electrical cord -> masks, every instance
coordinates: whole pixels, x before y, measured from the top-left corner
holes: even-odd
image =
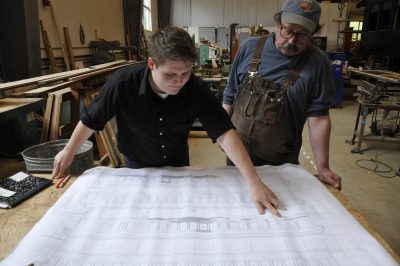
[[[400,168],[398,172],[392,167],[389,165],[378,160],[378,154],[379,150],[378,149],[375,155],[375,158],[365,159],[360,159],[356,161],[356,165],[361,168],[366,170],[371,171],[380,176],[386,178],[393,178],[397,176],[400,176]],[[364,166],[363,166],[359,163],[363,162],[374,163],[374,167],[368,168],[370,167]],[[393,172],[395,174],[393,174],[389,176],[384,174],[389,174]],[[381,169],[377,169],[382,166],[387,168]]]

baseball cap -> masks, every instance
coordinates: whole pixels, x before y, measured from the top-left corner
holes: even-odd
[[[281,22],[284,23],[296,24],[301,26],[308,30],[311,33],[315,30],[317,25],[318,25],[321,13],[321,9],[319,3],[314,0],[288,0],[281,10],[282,11]]]

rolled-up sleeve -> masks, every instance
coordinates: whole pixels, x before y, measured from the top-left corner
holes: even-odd
[[[324,116],[329,114],[329,110],[332,104],[334,95],[335,85],[331,73],[331,67],[329,62],[326,58],[321,66],[325,67],[319,67],[318,70],[319,72],[317,76],[317,81],[306,111],[307,113],[307,117],[313,117]]]
[[[218,100],[213,94],[204,82],[200,82],[198,91],[196,89],[195,104],[199,119],[212,141],[215,143],[217,138],[219,137],[229,130],[234,128],[234,127],[226,111],[223,109],[221,104]]]
[[[93,101],[89,106],[83,109],[80,115],[80,119],[84,125],[94,130],[98,131],[102,130],[107,122],[115,115],[118,105],[118,83],[115,82],[113,78],[111,78],[104,84],[99,93]]]

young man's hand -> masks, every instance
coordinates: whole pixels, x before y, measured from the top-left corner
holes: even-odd
[[[281,217],[281,215],[278,210],[279,202],[278,198],[276,196],[272,190],[268,188],[265,184],[260,181],[253,185],[251,187],[252,198],[256,206],[258,211],[260,214],[264,214],[266,209],[267,209],[273,214],[279,217]]]
[[[56,178],[64,176],[68,174],[69,168],[73,161],[74,157],[75,154],[67,151],[66,149],[62,149],[55,157],[54,160],[54,164],[51,178],[53,179]]]

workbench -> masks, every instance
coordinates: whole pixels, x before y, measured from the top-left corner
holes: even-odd
[[[400,73],[384,70],[365,70],[349,69],[351,76],[356,75],[361,77],[361,79],[370,82],[375,88],[374,93],[378,93],[381,95],[387,95],[396,94],[400,93]]]
[[[355,74],[362,76],[366,78],[370,78],[375,79],[380,82],[387,83],[400,84],[400,73],[395,72],[386,70],[365,70],[351,69],[347,69],[350,71]]]
[[[3,98],[5,99],[0,99],[0,118],[1,120],[5,120],[11,118],[12,118],[18,115],[25,114],[36,111],[44,107],[45,101],[45,99],[39,98]]]
[[[339,244],[330,236],[338,225],[337,217],[321,217],[313,210],[305,206],[305,210],[298,212],[309,211],[313,214],[313,219],[309,220],[305,217],[299,216],[293,220],[281,218],[285,226],[279,229],[281,225],[274,223],[275,218],[267,215],[263,218],[257,215],[248,220],[244,219],[237,225],[233,220],[237,218],[234,214],[228,214],[232,207],[239,203],[240,208],[235,207],[232,211],[237,214],[245,213],[243,204],[251,204],[245,208],[255,209],[254,205],[246,199],[246,194],[237,199],[234,193],[221,195],[222,198],[214,198],[206,195],[198,194],[202,187],[208,191],[215,187],[231,190],[246,191],[246,187],[241,184],[241,178],[237,174],[237,170],[228,167],[229,178],[214,179],[213,175],[218,175],[218,171],[225,171],[224,168],[209,169],[183,168],[161,168],[153,172],[147,172],[147,169],[135,170],[135,180],[129,180],[129,172],[123,169],[119,170],[103,168],[95,171],[105,171],[102,178],[95,177],[96,185],[110,188],[111,182],[115,186],[112,190],[108,189],[103,193],[114,193],[115,197],[111,200],[90,192],[97,187],[90,183],[85,183],[88,179],[78,179],[79,186],[83,186],[84,195],[79,196],[71,191],[67,200],[57,203],[62,204],[63,208],[56,210],[53,205],[77,179],[73,176],[64,188],[56,189],[54,185],[46,189],[13,209],[0,210],[0,260],[6,256],[20,241],[43,216],[48,211],[47,215],[56,215],[63,209],[77,226],[70,224],[66,227],[58,217],[54,228],[46,227],[50,236],[58,236],[39,244],[36,248],[50,259],[48,263],[78,262],[72,250],[73,246],[64,246],[59,235],[51,233],[55,231],[63,232],[80,242],[83,249],[81,255],[87,253],[88,259],[87,263],[95,262],[90,258],[96,252],[106,252],[101,256],[103,265],[110,265],[107,254],[116,253],[121,260],[130,256],[135,256],[147,262],[141,265],[171,265],[159,261],[169,261],[171,255],[183,259],[183,265],[196,265],[197,260],[210,262],[206,265],[225,265],[217,262],[227,263],[218,252],[208,254],[207,250],[221,251],[232,248],[229,261],[233,263],[237,262],[237,253],[241,251],[236,247],[247,244],[236,241],[243,237],[248,230],[240,227],[254,228],[247,233],[253,234],[253,241],[259,242],[257,246],[259,251],[251,254],[251,262],[256,263],[264,262],[291,263],[295,265],[306,265],[310,262],[314,263],[318,262],[322,265],[332,265],[334,261],[328,256],[338,256],[339,261],[347,256],[344,247],[363,246],[354,239],[354,243],[339,241],[341,247],[334,245]],[[316,250],[308,257],[298,257],[296,246],[292,246],[294,252],[282,252],[289,254],[289,259],[284,259],[284,255],[278,252],[266,261],[261,259],[266,255],[261,250],[268,249],[271,256],[275,251],[285,246],[274,246],[279,242],[278,233],[289,229],[287,236],[285,235],[286,241],[294,235],[300,234],[299,243],[307,243],[306,247],[300,248],[300,250],[310,248]],[[326,187],[340,202],[367,230],[385,249],[396,261],[400,263],[400,258],[380,236],[369,225],[361,215],[340,192],[331,187]],[[99,227],[94,227],[79,217],[87,212],[91,215],[98,211],[103,204],[109,207],[111,212],[115,212],[115,222],[104,218],[99,218]],[[304,205],[303,201],[298,196],[311,185],[307,182],[295,190],[301,193],[292,195],[293,189],[279,195],[286,206],[282,210],[289,208],[295,204]],[[155,235],[150,236],[163,243],[154,247],[150,242],[146,242],[147,237],[146,232],[138,229],[141,215],[136,212],[141,213],[150,217],[149,229],[154,230]],[[325,247],[321,247],[316,243],[312,244],[310,232],[321,232],[320,223],[324,221],[334,227],[324,229],[332,243],[324,242]],[[185,218],[173,217],[176,212],[173,204],[184,204],[186,200],[190,206],[202,207],[196,210],[192,209],[197,214]],[[166,186],[181,187],[181,193],[171,195],[171,199],[153,188],[160,188]],[[266,219],[271,227],[260,234],[266,234],[266,239],[261,238],[258,232],[260,228],[254,227],[258,223],[253,223],[252,220]],[[293,167],[289,165],[280,167],[267,167],[259,168],[258,172],[273,171],[282,171],[288,175]],[[282,185],[290,185],[291,180],[282,176],[283,180],[269,181],[277,192]],[[213,202],[217,212],[210,213],[212,220],[200,218],[206,214],[205,208],[211,207],[205,202]],[[115,235],[118,239],[127,237],[132,246],[120,246],[112,240]],[[135,217],[131,217],[123,211],[122,203],[124,202],[134,208]],[[87,236],[103,240],[96,245],[96,250],[89,249],[91,240],[85,240]],[[129,182],[136,184],[129,195],[135,197],[128,200],[124,197]],[[146,250],[146,246],[154,253],[159,253],[157,257],[151,256],[151,263],[146,258],[150,255],[143,255]],[[324,249],[328,246],[335,246],[334,253],[329,253]],[[201,234],[196,240],[194,246],[191,240],[192,234]],[[210,241],[207,236],[207,232],[210,232],[210,238],[221,237],[220,241]],[[230,218],[230,222],[218,216],[225,212]],[[185,194],[185,187],[195,189],[194,193]],[[196,249],[195,256],[191,256],[189,262],[187,255],[182,255],[186,251],[188,255]],[[177,236],[168,234],[169,231],[178,229]],[[238,261],[243,262],[248,266],[246,257],[242,257]],[[72,205],[80,207],[74,212],[70,212]],[[62,258],[69,249],[68,259]],[[119,172],[116,176],[110,176],[115,170]],[[170,218],[164,220],[159,218],[163,215]],[[229,222],[231,228],[222,227]],[[54,242],[60,242],[58,247],[53,246]],[[148,207],[136,209],[142,204]],[[160,175],[160,178],[152,178],[153,175]],[[215,235],[212,230],[221,230]],[[214,243],[215,247],[209,247],[209,243]],[[309,179],[312,184],[318,181]],[[154,199],[147,197],[154,194]],[[141,191],[139,195],[132,192]],[[231,231],[237,232],[230,236]],[[163,246],[168,242],[169,247]],[[215,222],[219,220],[217,228]],[[35,225],[35,232],[39,229]],[[271,245],[264,245],[272,241]],[[134,243],[140,242],[137,247]],[[150,188],[154,183],[156,187]],[[143,249],[138,249],[140,244]],[[360,256],[366,255],[360,252]],[[315,255],[318,259],[313,259]]]
[[[397,135],[393,137],[386,136],[382,133],[380,136],[372,134],[365,134],[365,128],[368,115],[372,113],[375,118],[379,110],[384,110],[384,112],[395,111],[400,112],[400,73],[384,70],[368,70],[348,69],[353,74],[358,75],[362,78],[361,83],[364,90],[361,94],[366,93],[370,94],[368,98],[360,96],[358,99],[359,106],[355,124],[353,136],[351,140],[347,142],[353,145],[356,138],[358,139],[357,146],[350,152],[354,153],[358,153],[362,152],[361,145],[364,140],[379,142],[383,142],[400,143],[400,136],[397,132]],[[399,118],[397,114],[397,126],[399,123]]]
[[[51,207],[76,179],[76,176],[72,176],[63,188],[59,189],[55,189],[56,181],[50,186],[21,203],[17,206],[11,209],[0,209],[0,261],[4,259],[7,254],[11,251],[42,217],[47,211]],[[50,178],[52,174],[32,174],[46,178]]]
[[[381,142],[400,143],[400,136],[398,132],[396,136],[392,137],[382,134],[379,136],[371,133],[367,134],[365,132],[365,127],[367,123],[367,118],[370,113],[377,112],[377,110],[382,109],[386,111],[400,111],[400,101],[391,101],[387,100],[379,103],[372,103],[364,102],[359,99],[359,105],[358,112],[355,125],[354,133],[352,139],[349,143],[353,145],[355,142],[356,137],[357,139],[357,146],[350,151],[353,153],[358,153],[362,152],[361,148],[362,142],[366,140],[369,141]]]

